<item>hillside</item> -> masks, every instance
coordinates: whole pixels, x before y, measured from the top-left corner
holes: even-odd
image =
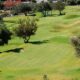
[[[49,80],[80,80],[80,58],[75,56],[75,51],[70,41],[70,37],[78,33],[79,33],[80,27],[80,6],[69,6],[63,11],[66,12],[66,15],[60,16],[58,16],[58,12],[57,11],[53,11],[53,16],[51,17],[39,17],[38,26],[38,30],[35,36],[32,36],[30,40],[30,43],[26,44],[24,44],[22,39],[18,38],[13,36],[13,38],[8,45],[2,46],[0,46],[0,52],[2,52],[0,55],[0,80],[43,80],[43,75],[46,74],[48,75]],[[17,26],[16,20],[17,21],[21,18],[25,18],[25,16],[14,16],[16,17],[4,18],[5,23],[9,29],[13,29],[12,28]],[[10,50],[12,50],[13,48],[14,50],[9,52],[5,52],[5,51]],[[40,14],[38,13],[37,13],[38,15]],[[17,49],[19,50],[16,50]]]

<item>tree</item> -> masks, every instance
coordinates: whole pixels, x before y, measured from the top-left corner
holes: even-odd
[[[19,4],[13,7],[13,10],[18,13],[24,13],[26,17],[27,15],[31,10],[32,12],[32,4],[30,3],[22,3],[20,4]]]
[[[78,0],[67,0],[67,4],[72,5],[76,5],[76,1]]]
[[[3,17],[4,16],[0,15],[0,23],[3,22]]]
[[[30,38],[30,37],[36,33],[37,29],[36,19],[32,18],[29,18],[28,16],[28,18],[24,20],[24,19],[19,20],[19,26],[18,27],[14,29],[15,34],[19,37],[20,37],[24,39],[24,43],[28,43]]]
[[[77,0],[77,4],[80,5],[80,0]]]
[[[53,0],[48,0],[48,2],[53,3]]]
[[[47,16],[49,11],[52,11],[52,7],[50,3],[49,2],[45,2],[43,1],[37,5],[39,6],[37,7],[39,12],[43,12],[42,13],[44,17]]]
[[[54,4],[54,9],[59,11],[59,15],[62,15],[62,12],[65,8],[65,4],[61,1],[60,0],[55,3]]]
[[[30,0],[34,3],[38,2],[35,0],[34,0]]]
[[[4,7],[3,3],[4,2],[0,1],[0,9],[1,11]]]
[[[69,0],[67,0],[62,1],[66,4],[67,4],[67,1]]]
[[[5,25],[1,23],[0,26],[0,45],[8,44],[8,42],[11,38],[12,33],[9,31]]]

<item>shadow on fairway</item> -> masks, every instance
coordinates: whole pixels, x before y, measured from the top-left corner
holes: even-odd
[[[24,48],[14,48],[16,49],[11,49],[6,51],[0,52],[0,53],[9,52],[20,53],[20,51]]]
[[[48,43],[48,40],[44,40],[40,41],[30,41],[29,43],[33,44],[38,45],[46,43]]]

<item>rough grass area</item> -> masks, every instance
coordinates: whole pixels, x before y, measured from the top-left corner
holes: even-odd
[[[73,15],[68,15],[64,18],[68,19],[72,19],[80,17],[80,15],[72,14]]]
[[[75,51],[71,44],[70,39],[70,37],[74,35],[79,34],[80,30],[80,6],[67,6],[65,10],[64,10],[66,13],[66,15],[60,16],[58,16],[58,12],[57,11],[53,11],[53,16],[49,17],[40,17],[38,16],[39,19],[38,24],[38,30],[35,36],[32,36],[29,43],[28,44],[24,44],[22,39],[13,36],[11,41],[10,41],[8,45],[2,46],[0,46],[0,80],[44,80],[43,77],[44,74],[47,74],[49,79],[50,80],[80,80],[80,59],[77,57],[76,56]],[[23,18],[27,18],[24,16],[14,16],[16,17],[12,17],[4,18],[5,23],[10,30],[12,30],[12,28],[17,26],[18,19]]]

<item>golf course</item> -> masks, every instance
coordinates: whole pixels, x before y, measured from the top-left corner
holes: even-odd
[[[80,6],[66,6],[65,10],[62,12],[66,14],[64,15],[59,16],[59,12],[53,10],[53,14],[52,16],[42,17],[40,13],[37,12],[35,17],[38,19],[37,24],[38,27],[35,35],[33,36],[31,36],[29,43],[27,43],[25,44],[22,38],[16,37],[13,35],[11,40],[10,40],[8,45],[0,46],[0,80],[45,80],[43,75],[47,75],[47,80],[80,80],[80,57],[78,57],[76,56],[76,52],[71,42],[71,37],[76,35],[80,35]],[[11,30],[18,25],[17,23],[19,19],[26,18],[28,17],[23,15],[17,15],[19,16],[6,17],[3,19],[5,24],[7,27],[7,28]]]

